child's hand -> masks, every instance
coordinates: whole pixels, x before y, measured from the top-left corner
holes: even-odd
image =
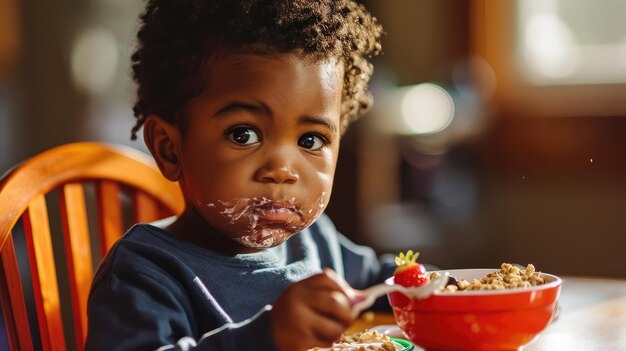
[[[273,336],[276,343],[281,351],[295,351],[306,350],[313,347],[327,347],[339,338],[352,321],[351,314],[351,304],[352,288],[332,270],[326,268],[324,272],[293,284],[284,290],[275,302],[270,315]]]

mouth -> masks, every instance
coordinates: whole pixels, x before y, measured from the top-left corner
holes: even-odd
[[[295,223],[300,217],[296,209],[292,206],[274,203],[258,204],[250,210],[257,221],[266,225],[281,225]]]
[[[281,244],[294,234],[305,228],[318,217],[324,207],[324,192],[316,201],[305,208],[295,197],[285,200],[281,197],[275,198],[260,196],[249,198],[236,198],[230,201],[218,200],[219,204],[210,204],[206,206],[216,207],[220,214],[229,221],[229,225],[234,225],[240,236],[232,237],[235,241],[247,247],[254,248],[268,248]]]
[[[301,229],[306,225],[311,213],[311,209],[306,210],[302,208],[302,204],[293,197],[289,199],[279,198],[273,198],[261,196],[250,198],[236,198],[231,201],[226,201],[218,200],[219,203],[218,210],[221,215],[228,220],[231,225],[237,222],[241,224],[246,223],[248,233],[258,232],[264,229],[273,230],[293,231],[299,228]]]

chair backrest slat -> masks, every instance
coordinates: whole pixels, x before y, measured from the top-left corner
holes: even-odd
[[[125,230],[122,201],[129,198],[133,203],[134,215],[138,221],[146,222],[181,213],[184,205],[179,186],[164,178],[149,155],[125,146],[86,142],[58,146],[34,156],[16,166],[0,178],[0,305],[6,321],[11,351],[31,351],[40,343],[32,339],[40,334],[42,350],[64,350],[75,343],[65,339],[64,332],[74,333],[78,351],[84,349],[87,322],[86,307],[93,271],[94,258],[104,257]],[[60,191],[63,234],[49,227],[45,196],[56,189]],[[86,206],[85,183],[94,184],[100,238],[94,238],[95,233],[89,233],[88,216],[90,206]],[[68,266],[67,275],[69,286],[58,286],[52,243],[58,250],[57,238],[62,239],[65,249],[54,253],[59,256],[65,253]],[[61,297],[65,298],[64,289],[70,288],[71,302],[62,300],[63,308],[71,307],[72,319],[66,326],[62,324]],[[25,252],[14,246],[14,236],[21,232],[20,228],[14,228],[22,217],[26,246]],[[27,292],[22,280],[26,283],[32,279],[33,298],[22,293]],[[18,263],[28,259],[30,272],[21,272]],[[37,328],[34,319],[28,319],[33,304],[36,310]],[[65,279],[65,270],[58,272]],[[30,274],[30,280],[20,274]],[[101,253],[93,251],[98,245]]]
[[[135,191],[133,201],[134,207],[135,221],[138,222],[145,223],[153,221],[160,218],[160,212],[159,206],[155,200],[149,195],[144,192],[140,191]]]
[[[93,275],[91,247],[83,186],[79,183],[69,183],[64,185],[60,194],[61,213],[63,226],[64,240],[70,279],[70,289],[72,297],[76,344],[83,345],[86,339],[87,327],[87,300]]]
[[[23,217],[27,248],[29,252],[30,265],[33,284],[34,296],[42,342],[43,351],[52,350],[66,350],[57,279],[46,203],[44,195],[37,195],[30,203]]]
[[[122,211],[119,197],[120,195],[120,188],[117,183],[110,181],[103,180],[96,183],[96,192],[100,233],[100,244],[102,257],[106,254],[117,239],[121,236],[123,228]]]
[[[12,236],[10,235],[7,239],[0,254],[1,258],[0,265],[0,302],[5,315],[9,340],[9,344],[12,350],[31,351],[33,350],[32,340],[24,296],[20,279]]]

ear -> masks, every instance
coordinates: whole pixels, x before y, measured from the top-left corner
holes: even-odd
[[[180,163],[180,132],[177,127],[167,122],[161,118],[155,115],[149,115],[144,122],[144,140],[147,147],[153,156],[160,170],[165,177],[171,181],[175,181],[179,180],[182,174],[182,167]]]

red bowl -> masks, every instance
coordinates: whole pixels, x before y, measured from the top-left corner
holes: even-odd
[[[560,278],[553,275],[541,273],[548,283],[533,287],[501,290],[438,292],[423,300],[413,300],[398,292],[390,293],[388,296],[397,324],[411,341],[428,351],[459,350],[478,350],[485,351],[508,350],[521,350],[523,346],[533,341],[549,324],[554,316],[562,282]],[[454,277],[467,280],[478,279],[499,269],[464,269],[447,271]],[[394,284],[393,278],[388,278],[386,284]]]

